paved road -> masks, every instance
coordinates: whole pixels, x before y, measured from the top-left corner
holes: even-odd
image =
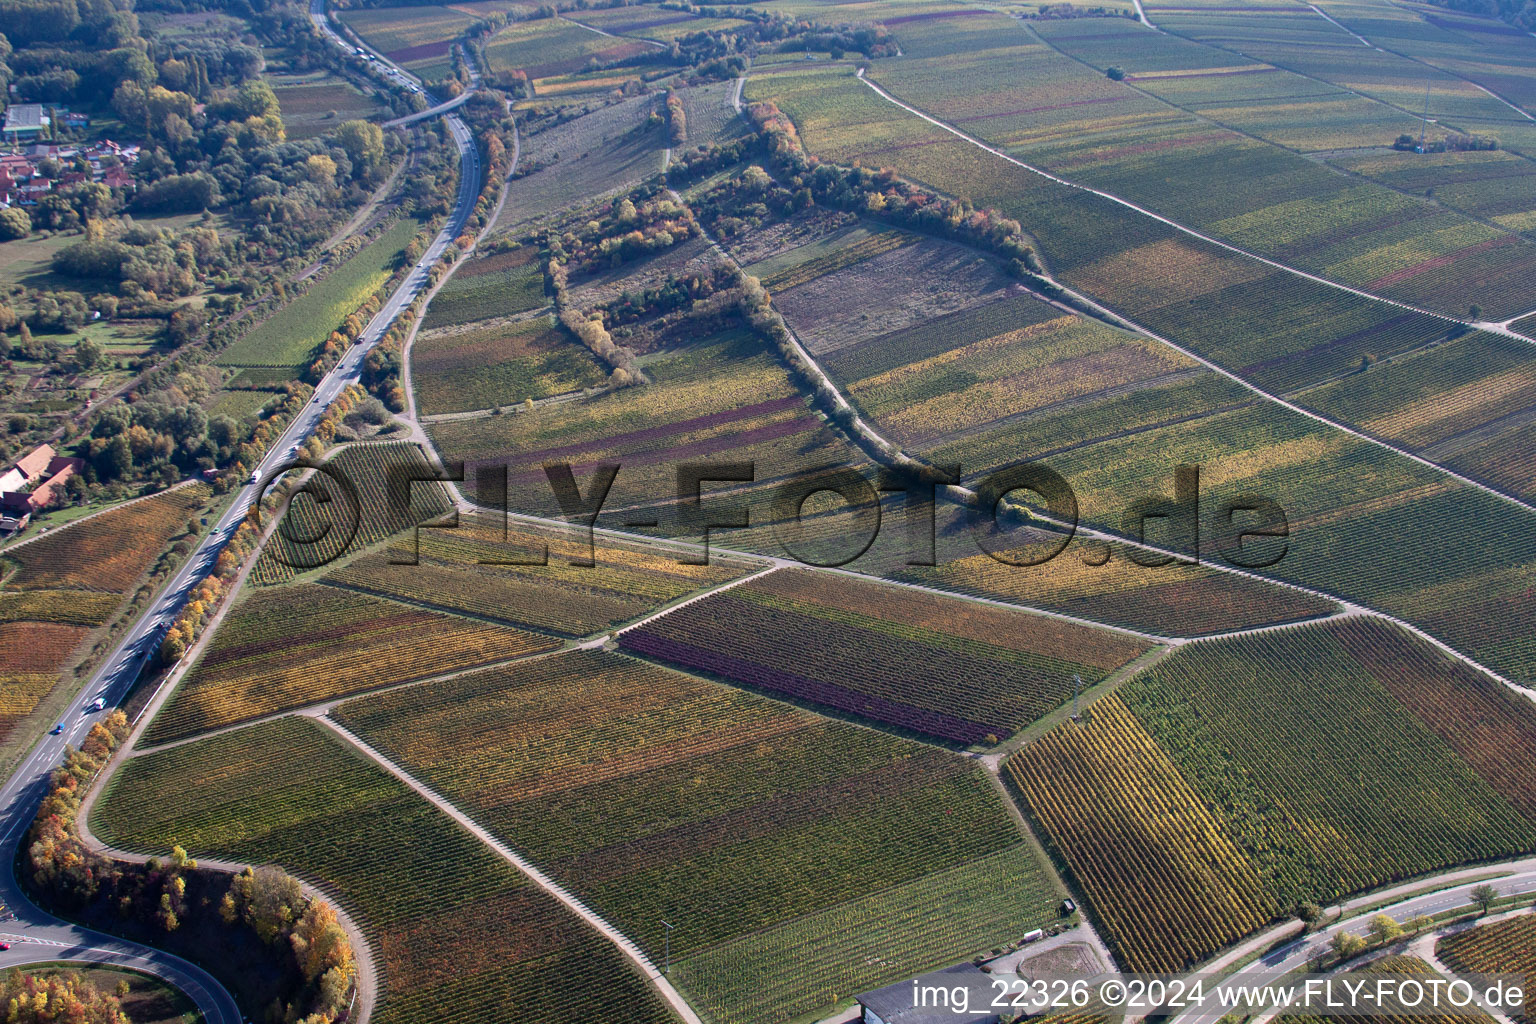
[[[31,905],[20,889],[11,870],[18,848],[46,790],[49,773],[62,759],[67,745],[78,745],[94,723],[121,702],[187,600],[189,593],[207,574],[258,494],[258,487],[248,483],[145,614],[133,626],[71,702],[54,733],[46,734],[0,789],[0,900],[17,915],[14,921],[0,923],[0,930],[11,932],[12,954],[21,959],[40,948],[56,959],[88,959],[94,956],[126,957],[179,986],[195,999],[209,1024],[238,1024],[240,1017],[232,998],[210,975],[191,964],[151,948],[67,924]],[[480,187],[480,160],[470,132],[460,119],[450,114],[446,119],[460,155],[460,188],[450,217],[417,264],[333,370],[319,384],[311,401],[272,446],[256,471],[265,486],[313,432],[331,400],[359,379],[365,355],[427,284],[429,268],[460,233],[473,210]],[[312,0],[318,24],[337,45],[351,47],[324,23],[323,0]],[[13,962],[0,955],[0,965]]]
[[[1493,885],[1502,897],[1536,894],[1536,858],[1510,864],[1511,873],[1502,877],[1470,880],[1418,896],[1407,897],[1396,903],[1360,914],[1360,910],[1379,900],[1381,895],[1358,897],[1345,905],[1346,913],[1354,912],[1355,916],[1327,926],[1269,952],[1239,972],[1246,983],[1270,983],[1303,966],[1311,959],[1327,951],[1333,936],[1343,930],[1364,936],[1369,919],[1379,913],[1386,913],[1401,924],[1419,915],[1427,916],[1471,906],[1471,889],[1484,884]],[[1212,1005],[1196,1010],[1191,1010],[1177,1017],[1174,1024],[1215,1024],[1225,1013],[1221,1007]],[[1454,869],[1453,875],[1478,874],[1478,867]],[[1411,890],[1429,883],[1422,880],[1400,886],[1399,890]]]
[[[310,0],[310,18],[320,32],[336,45],[368,63],[382,77],[411,92],[418,93],[430,101],[434,98],[424,87],[420,79],[392,62],[386,56],[365,43],[359,45],[347,39],[337,32],[325,12],[325,0]],[[433,105],[423,111],[385,122],[383,127],[399,127],[436,117],[452,111],[467,102],[478,86],[479,74],[466,50],[464,56],[473,76],[472,86],[456,97]]]

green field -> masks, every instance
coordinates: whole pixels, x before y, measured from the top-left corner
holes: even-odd
[[[479,1024],[515,1005],[527,1019],[554,1024],[585,1024],[603,1017],[616,998],[623,1001],[626,1021],[657,1024],[673,1019],[649,987],[613,947],[440,812],[315,723],[291,718],[134,760],[117,775],[94,813],[93,828],[112,845],[163,855],[176,843],[195,854],[279,865],[321,886],[360,921],[370,937],[383,980],[373,1019],[381,1024],[413,1024],[428,1019],[449,1024]],[[571,984],[572,977],[600,976],[602,985]],[[182,798],[190,789],[200,794],[195,803]]]
[[[340,266],[335,267],[301,296],[280,309],[223,351],[216,360],[221,366],[291,369],[296,373],[307,365],[312,354],[339,325],[392,276],[399,264],[404,248],[423,226],[415,219],[406,217],[395,222],[382,235]]]
[[[515,405],[602,384],[607,376],[594,357],[549,316],[515,323],[482,325],[417,337],[411,349],[412,382],[422,414],[450,413]]]
[[[579,895],[653,956],[662,951],[661,917],[673,924],[669,950],[678,959],[697,957],[690,994],[718,1020],[788,1020],[863,986],[894,979],[937,960],[951,961],[1055,918],[1058,895],[1031,852],[1019,851],[1022,837],[981,770],[961,757],[815,716],[699,679],[602,652],[576,652],[348,703],[337,716]],[[724,975],[723,946],[746,937],[765,973],[784,980],[779,999],[763,1008],[763,995]],[[888,922],[883,960],[872,964],[838,942],[852,918]],[[961,890],[952,875],[994,856],[1017,884]],[[905,885],[905,914],[869,896]],[[931,929],[939,910],[974,928]],[[848,842],[848,836],[879,834],[880,843]]]
[[[1111,940],[1134,970],[1180,970],[1305,901],[1326,905],[1342,897],[1465,863],[1507,858],[1536,849],[1536,820],[1517,768],[1536,752],[1536,710],[1486,677],[1451,662],[1423,641],[1379,619],[1358,619],[1193,644],[1131,679],[1114,695],[1089,706],[1084,725],[1067,721],[1011,759],[1008,766],[1031,811],[1074,873]],[[1151,902],[1135,894],[1148,877],[1156,880]]]
[[[544,284],[544,269],[536,249],[525,247],[475,258],[461,267],[437,293],[423,322],[423,330],[460,325],[492,317],[518,314],[545,305]]]

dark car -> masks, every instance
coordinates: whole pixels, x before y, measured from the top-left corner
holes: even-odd
[[[64,729],[63,723],[60,723],[50,730],[50,735],[60,735]]]

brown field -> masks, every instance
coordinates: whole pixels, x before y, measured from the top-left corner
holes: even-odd
[[[210,493],[202,484],[174,489],[110,510],[8,551],[2,557],[19,568],[6,585],[24,589],[80,589],[124,593],[141,575],[152,558],[185,529],[188,520],[200,510]]]
[[[940,241],[926,240],[883,253],[773,296],[775,302],[813,354],[823,354],[926,320],[972,306],[1012,285],[994,264],[973,252]]]

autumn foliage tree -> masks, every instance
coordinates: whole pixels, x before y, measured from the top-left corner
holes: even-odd
[[[324,901],[309,899],[296,879],[271,866],[233,876],[202,868],[178,845],[168,858],[151,858],[142,864],[124,863],[91,851],[79,838],[75,822],[84,793],[129,733],[129,722],[120,710],[95,725],[78,750],[71,750],[55,773],[29,835],[22,873],[34,896],[49,907],[102,920],[128,922],[167,940],[189,925],[230,929],[248,929],[276,962],[289,964],[297,976],[296,988],[284,999],[276,1018],[306,1024],[331,1024],[344,1007],[356,974],[355,954],[334,909]],[[82,992],[82,1010],[70,1016],[17,1016],[17,1007],[0,1002],[0,1019],[6,1021],[68,1021],[72,1024],[119,1024],[120,1019],[106,1014]],[[9,996],[15,975],[6,981]]]
[[[74,971],[50,972],[45,976],[18,969],[8,972],[0,986],[0,1011],[6,1024],[132,1024],[117,995],[101,991]]]

